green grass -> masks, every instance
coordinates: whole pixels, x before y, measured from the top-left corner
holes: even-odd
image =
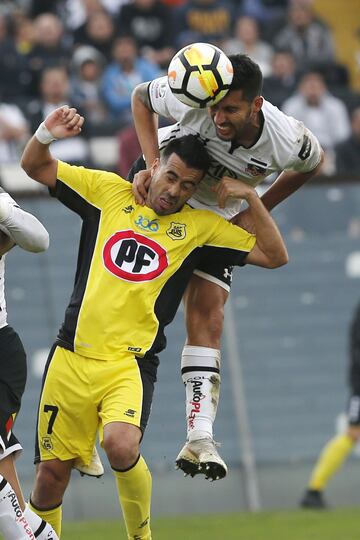
[[[209,515],[157,519],[153,519],[152,530],[153,540],[360,540],[360,509],[343,509],[317,512],[312,511],[266,512],[255,514],[245,513]],[[125,529],[117,522],[83,522],[65,523],[63,529],[62,540],[126,540]]]

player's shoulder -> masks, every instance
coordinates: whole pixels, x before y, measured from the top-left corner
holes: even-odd
[[[211,226],[216,226],[223,221],[223,218],[213,211],[202,208],[192,208],[186,205],[189,212],[189,216],[195,224],[196,230],[205,229]]]
[[[302,129],[302,123],[294,118],[286,114],[268,101],[264,100],[262,111],[264,116],[265,124],[265,128],[270,131],[273,136],[278,136],[282,138],[285,136],[296,137]]]

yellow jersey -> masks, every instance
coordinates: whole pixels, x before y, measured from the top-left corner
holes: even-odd
[[[135,202],[131,184],[114,173],[77,167],[58,161],[57,182],[53,194],[69,208],[79,214],[83,221],[74,288],[57,341],[59,345],[84,356],[105,360],[119,357],[128,351],[141,358],[148,352],[156,354],[165,347],[164,327],[173,319],[189,279],[202,253],[202,246],[209,246],[221,260],[228,260],[230,264],[241,264],[255,244],[255,236],[240,228],[231,224],[211,211],[191,209],[187,204],[179,212],[165,216],[159,216],[150,208],[139,205]]]

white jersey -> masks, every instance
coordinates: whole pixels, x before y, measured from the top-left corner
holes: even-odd
[[[0,329],[7,325],[7,315],[5,295],[5,262],[6,254],[0,257]],[[10,196],[10,195],[2,190],[0,190],[0,197],[5,198],[8,203],[13,205],[17,207],[17,203]],[[0,224],[0,229],[8,235],[7,229]]]
[[[264,99],[262,110],[264,120],[262,130],[258,138],[250,148],[240,146],[236,147],[229,141],[223,141],[217,137],[214,124],[207,110],[192,108],[183,104],[173,95],[167,82],[167,77],[162,77],[151,82],[148,89],[151,106],[159,115],[174,119],[176,124],[159,129],[159,138],[160,150],[170,139],[189,134],[199,135],[204,142],[212,160],[211,166],[198,188],[195,195],[189,202],[192,207],[209,209],[229,219],[240,211],[241,200],[229,200],[225,209],[219,209],[217,202],[216,195],[211,188],[225,176],[236,178],[255,186],[264,181],[265,178],[273,173],[279,173],[284,170],[292,170],[300,172],[309,172],[319,164],[321,156],[320,144],[314,135],[299,121],[285,114]]]

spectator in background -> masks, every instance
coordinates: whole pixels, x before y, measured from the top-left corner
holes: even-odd
[[[158,0],[133,0],[132,3],[124,5],[120,11],[117,23],[119,36],[130,35],[136,40],[139,50],[141,56],[157,64],[166,69],[172,57],[175,53],[174,44],[173,11]]]
[[[321,21],[315,18],[312,6],[308,1],[294,1],[289,5],[288,18],[288,23],[278,33],[274,40],[274,44],[276,48],[285,48],[292,51],[296,60],[299,69],[309,68],[310,66],[333,63],[335,60],[335,52],[332,34],[328,27]]]
[[[272,71],[270,75],[264,78],[263,89],[263,96],[277,107],[281,108],[283,102],[295,92],[297,84],[298,77],[296,69],[296,65],[294,57],[291,51],[285,50],[280,50],[275,52],[272,61]]]
[[[88,18],[84,24],[74,32],[74,41],[75,45],[82,44],[90,45],[95,48],[109,61],[111,57],[112,48],[115,36],[115,25],[110,15],[104,11],[94,11]]]
[[[324,447],[312,472],[307,489],[300,503],[303,508],[318,509],[326,508],[326,503],[323,496],[324,490],[331,478],[341,467],[353,449],[355,445],[360,439],[360,305],[358,305],[354,313],[350,330],[350,360],[348,380],[350,389],[350,397],[348,405],[348,425],[346,432],[334,436]]]
[[[0,163],[12,163],[19,162],[24,144],[28,137],[29,132],[27,122],[18,105],[0,102]]]
[[[78,109],[83,111],[87,119],[87,135],[94,134],[100,126],[102,130],[108,119],[107,111],[101,95],[101,79],[105,63],[105,59],[98,50],[90,46],[84,45],[77,48],[74,53],[72,61],[72,71],[70,97],[71,103]]]
[[[12,33],[8,32],[5,18],[0,16],[0,71],[1,75],[0,82],[0,91],[4,100],[9,103],[13,102],[21,105],[28,97],[31,91],[31,74],[28,65],[28,56],[33,44],[34,34],[32,20],[23,18],[16,22]]]
[[[105,69],[102,80],[102,91],[105,102],[111,115],[118,120],[119,127],[123,127],[132,122],[131,105],[131,94],[133,90],[139,83],[147,81],[159,76],[160,72],[158,67],[145,59],[141,58],[138,54],[136,43],[133,37],[129,36],[116,38],[113,49],[113,62]]]
[[[27,110],[27,114],[33,131],[45,118],[49,114],[54,110],[59,107],[66,104],[70,104],[70,81],[66,70],[62,67],[51,67],[45,69],[41,75],[40,88],[40,98],[29,103]],[[71,141],[67,139],[59,141],[54,141],[52,145],[53,152],[57,159],[66,160],[74,164],[83,163],[89,163],[89,151],[87,142],[82,135]]]
[[[342,101],[329,93],[323,78],[318,72],[308,72],[301,79],[296,93],[284,102],[282,109],[286,114],[292,116],[301,121],[311,130],[318,139],[325,152],[325,158],[322,172],[325,174],[333,174],[335,168],[334,157],[334,149],[335,145],[345,140],[350,135],[350,123],[346,107]]]
[[[351,122],[352,132],[349,138],[335,147],[336,161],[336,173],[352,176],[358,176],[360,172],[360,105],[354,109],[351,116]]]
[[[227,55],[244,53],[242,54],[246,54],[259,65],[264,77],[265,77],[271,74],[271,63],[273,55],[273,48],[268,44],[260,40],[259,35],[259,28],[256,19],[248,16],[240,16],[236,21],[234,35],[233,37],[224,41],[222,45],[222,48]]]
[[[209,42],[221,46],[221,44],[232,32],[233,23],[235,16],[235,9],[233,5],[226,0],[190,0],[175,11],[175,19],[177,26],[177,45],[179,48],[193,42]]]
[[[35,44],[28,57],[28,61],[32,76],[32,93],[35,97],[38,93],[39,84],[43,70],[48,67],[59,66],[67,67],[71,56],[71,50],[63,44],[64,27],[61,21],[57,16],[50,13],[45,13],[38,16],[34,21],[34,30]]]

